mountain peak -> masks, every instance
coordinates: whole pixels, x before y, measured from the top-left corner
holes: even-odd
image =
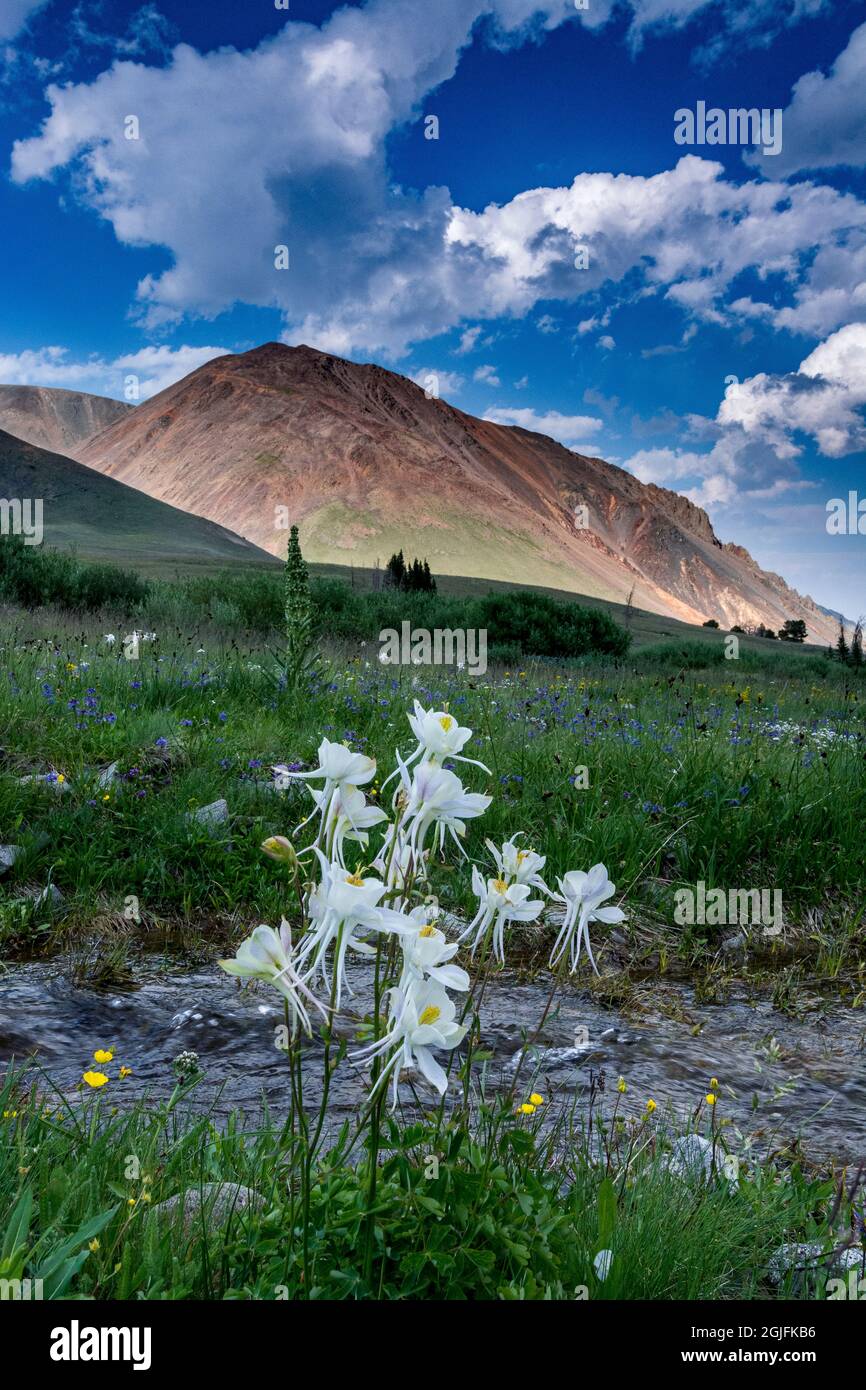
[[[689,622],[781,626],[787,617],[804,617],[813,638],[828,641],[832,622],[775,577],[765,575],[744,551],[720,543],[705,512],[686,497],[640,480],[602,459],[583,457],[544,435],[475,418],[427,394],[412,380],[372,363],[358,364],[309,346],[268,342],[246,352],[213,360],[92,438],[81,456],[84,462],[178,507],[207,516],[275,554],[285,553],[286,531],[275,518],[287,515],[298,522],[308,559],[373,566],[400,549],[427,558],[434,572],[539,585],[634,605]]]

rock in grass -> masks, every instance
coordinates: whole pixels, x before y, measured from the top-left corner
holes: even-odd
[[[747,943],[746,937],[740,933],[727,938],[721,942],[721,950],[728,952],[739,952],[746,949]]]
[[[100,772],[97,784],[100,789],[107,789],[114,781],[116,776],[117,762],[117,760]]]
[[[0,874],[7,872],[14,865],[15,861],[21,852],[21,847],[17,845],[0,845]]]
[[[689,1182],[709,1180],[713,1172],[713,1144],[701,1135],[689,1134],[677,1138],[672,1144],[670,1154],[666,1156],[665,1165],[669,1172]]]
[[[232,1216],[243,1212],[260,1210],[264,1205],[264,1198],[254,1190],[239,1183],[224,1183],[212,1182],[177,1194],[156,1205],[154,1212],[172,1221],[176,1221],[180,1212],[184,1231],[194,1232],[196,1228],[201,1229],[202,1225],[209,1230],[226,1224]]]
[[[18,779],[18,784],[23,786],[27,785],[38,784],[52,790],[58,794],[64,794],[69,792],[71,788],[67,780],[53,774],[32,774],[24,776]]]
[[[64,900],[63,894],[55,884],[49,883],[41,889],[35,887],[25,890],[23,896],[33,901],[37,909],[42,908],[49,904],[53,906],[60,906]]]
[[[227,801],[223,798],[199,808],[186,818],[193,822],[204,826],[209,829],[214,829],[228,822],[229,816]]]
[[[837,1277],[853,1269],[858,1271],[862,1269],[864,1254],[862,1247],[851,1247],[827,1251],[818,1243],[789,1243],[781,1246],[770,1259],[767,1272],[773,1284],[779,1284],[787,1275],[794,1273],[794,1285],[800,1288],[810,1282],[809,1276],[820,1272]]]

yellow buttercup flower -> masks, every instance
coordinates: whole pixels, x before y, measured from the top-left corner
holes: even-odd
[[[617,1089],[620,1094],[625,1094],[627,1090],[627,1086],[624,1078],[620,1075],[617,1085]]]
[[[106,1084],[109,1079],[106,1075],[100,1072],[92,1071],[88,1071],[83,1074],[82,1080],[91,1088],[98,1089]]]
[[[708,1093],[705,1098],[707,1105],[714,1106],[716,1102],[716,1096],[712,1093]]]
[[[646,1101],[646,1110],[648,1114],[652,1114],[657,1108],[657,1103],[651,1098]]]
[[[535,1113],[536,1107],[532,1104],[528,1103],[524,1103],[518,1108],[518,1113],[528,1115]]]
[[[544,1103],[544,1099],[539,1093],[532,1093],[529,1099],[531,1104],[537,1107]]]
[[[717,1078],[713,1077],[710,1081],[710,1088],[713,1090],[719,1090],[719,1083]]]
[[[114,1055],[113,1050],[98,1049],[93,1055],[95,1061],[102,1064],[109,1063],[113,1060]]]
[[[88,1247],[91,1253],[96,1253],[100,1248],[100,1244],[99,1239],[95,1238],[88,1243]]]

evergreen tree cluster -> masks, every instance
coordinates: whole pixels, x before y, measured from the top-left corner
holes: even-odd
[[[391,556],[386,567],[386,586],[409,592],[421,592],[436,593],[437,586],[426,559],[422,561],[415,557],[409,565],[405,560],[402,548],[399,552]]]
[[[864,662],[863,645],[863,620],[861,617],[854,626],[850,647],[847,640],[843,621],[840,620],[839,633],[834,651],[829,651],[829,654],[847,665],[857,668],[862,667]]]

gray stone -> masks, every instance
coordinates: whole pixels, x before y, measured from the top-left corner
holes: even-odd
[[[48,781],[45,775],[34,775],[30,774],[18,779],[19,785],[24,785],[39,784],[58,794],[63,794],[68,793],[71,789],[69,782],[65,780],[63,782],[55,781]]]
[[[243,1212],[260,1210],[264,1205],[264,1198],[254,1190],[239,1183],[225,1183],[211,1182],[175,1195],[156,1205],[154,1212],[173,1221],[178,1220],[178,1213],[182,1212],[181,1220],[185,1231],[201,1229],[202,1223],[208,1230],[225,1225],[232,1216],[237,1216]]]
[[[0,845],[0,874],[4,873],[11,869],[21,851],[21,847],[17,845]]]
[[[227,802],[223,797],[213,803],[199,808],[187,818],[210,829],[214,829],[226,823],[229,818],[229,812]]]
[[[704,1181],[710,1178],[713,1168],[713,1146],[709,1140],[697,1134],[690,1134],[676,1138],[671,1147],[671,1153],[666,1156],[665,1165],[670,1172],[686,1181]],[[717,1155],[717,1160],[721,1159],[724,1155]]]
[[[837,1248],[827,1251],[818,1243],[789,1243],[781,1246],[772,1256],[768,1266],[769,1277],[774,1284],[779,1284],[790,1272],[795,1272],[795,1282],[798,1286],[809,1282],[808,1275],[820,1272],[837,1277],[851,1270],[861,1271],[864,1263],[864,1252],[862,1247]]]
[[[31,899],[38,909],[48,904],[59,906],[64,900],[61,890],[54,883],[50,883],[41,889],[32,888],[25,891],[24,897]]]
[[[721,950],[728,952],[738,952],[744,950],[747,944],[746,939],[742,934],[738,934],[725,939],[721,944]]]

